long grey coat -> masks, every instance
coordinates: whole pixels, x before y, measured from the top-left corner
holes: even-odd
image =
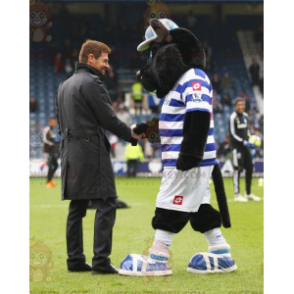
[[[131,141],[131,129],[124,123],[117,118],[113,110],[109,95],[102,81],[104,76],[92,67],[85,64],[79,63],[74,74],[65,81],[59,86],[58,93],[56,100],[56,108],[59,131],[62,137],[61,148],[62,199],[72,199],[70,200],[105,198],[110,197],[117,197],[113,171],[109,153],[110,149],[110,145],[104,130],[108,130],[126,141]]]

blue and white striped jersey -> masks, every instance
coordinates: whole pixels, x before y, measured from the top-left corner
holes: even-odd
[[[199,111],[205,111],[211,113],[211,117],[209,134],[206,145],[203,159],[200,164],[200,166],[207,166],[217,164],[216,155],[216,149],[217,149],[214,138],[214,127],[212,101],[212,86],[208,77],[201,69],[193,68],[182,75],[173,88],[166,96],[164,102],[159,119],[159,132],[161,140],[162,161],[164,166],[170,166],[175,167],[177,158],[178,158],[183,138],[183,129],[186,112]]]

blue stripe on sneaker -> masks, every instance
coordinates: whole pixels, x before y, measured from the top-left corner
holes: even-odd
[[[229,257],[226,257],[222,258],[218,258],[218,261],[219,269],[226,269],[231,267],[235,265],[235,263],[233,259]]]
[[[206,271],[207,269],[207,265],[205,260],[202,254],[197,254],[193,256],[189,263],[188,267],[195,269],[200,270]]]
[[[214,270],[214,259],[211,257],[209,257],[210,264],[211,268],[211,270]]]

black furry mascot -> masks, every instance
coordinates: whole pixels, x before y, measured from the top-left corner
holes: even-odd
[[[138,46],[138,51],[148,50],[148,64],[137,73],[137,78],[148,91],[155,92],[159,98],[165,98],[157,126],[161,143],[162,159],[164,167],[162,180],[156,203],[155,215],[152,220],[152,226],[156,231],[153,244],[147,257],[134,254],[128,255],[122,263],[119,273],[123,275],[156,275],[163,276],[172,274],[169,249],[171,245],[174,234],[179,233],[189,221],[194,230],[203,233],[209,245],[209,252],[195,254],[190,260],[187,270],[192,273],[226,273],[234,271],[237,267],[230,253],[230,246],[223,237],[220,228],[222,222],[225,227],[230,227],[230,221],[222,177],[216,158],[216,145],[214,139],[214,128],[212,108],[212,88],[210,80],[203,70],[206,65],[205,53],[202,45],[192,32],[184,28],[180,28],[172,21],[168,19],[152,19],[145,35],[146,40]],[[209,179],[213,176],[219,206],[221,214],[210,205],[210,196]],[[138,124],[135,131],[150,141],[149,130],[150,122]],[[151,125],[154,131],[154,119]]]

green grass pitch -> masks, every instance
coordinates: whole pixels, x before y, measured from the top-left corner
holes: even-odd
[[[207,252],[208,248],[207,242],[201,234],[193,231],[189,224],[181,232],[175,236],[171,249],[173,266],[173,275],[168,278],[159,277],[152,279],[145,279],[141,277],[128,277],[116,275],[93,275],[89,273],[68,273],[66,266],[66,257],[65,228],[69,201],[61,201],[60,188],[60,179],[56,179],[57,187],[49,190],[45,186],[45,179],[30,179],[30,237],[43,242],[52,253],[52,268],[47,271],[47,275],[52,277],[52,282],[30,282],[30,293],[35,294],[39,293],[82,294],[88,293],[131,294],[135,293],[164,294],[195,294],[199,293],[212,294],[263,293],[263,201],[258,202],[238,203],[233,202],[233,190],[232,179],[225,179],[225,183],[232,223],[232,228],[228,229],[222,228],[222,233],[231,246],[231,253],[238,267],[237,271],[229,274],[199,275],[188,273],[186,269],[190,258],[197,252]],[[150,223],[155,209],[155,200],[160,184],[160,179],[134,179],[116,178],[117,191],[120,199],[127,202],[132,208],[117,210],[117,215],[113,238],[113,248],[111,258],[113,264],[118,267],[125,256],[131,253],[142,254],[147,248],[154,233]],[[84,236],[84,248],[87,261],[91,264],[93,240],[94,210],[89,210],[83,222]],[[256,195],[263,197],[263,187],[259,187],[257,179],[253,179],[252,192]],[[212,183],[212,206],[218,208]],[[243,178],[240,183],[244,190],[245,183]]]

